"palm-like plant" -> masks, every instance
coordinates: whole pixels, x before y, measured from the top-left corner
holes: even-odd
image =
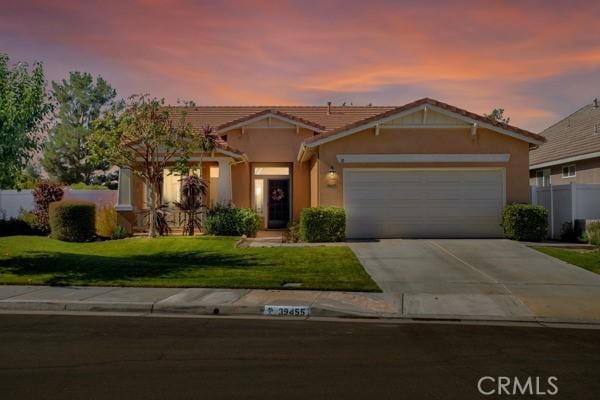
[[[202,225],[202,216],[205,207],[202,203],[202,199],[206,195],[208,186],[205,180],[195,175],[182,177],[182,200],[179,202],[174,202],[175,206],[182,212],[183,216],[182,220],[183,234],[193,236],[194,234],[195,228],[201,229]]]

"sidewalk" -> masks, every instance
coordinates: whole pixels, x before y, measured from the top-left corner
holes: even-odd
[[[539,316],[529,313],[516,313],[509,316],[500,314],[468,312],[460,315],[441,314],[436,316],[414,302],[414,296],[407,295],[399,298],[390,294],[329,291],[189,288],[182,289],[174,288],[83,287],[29,286],[0,285],[0,311],[17,312],[21,311],[56,312],[100,312],[150,314],[231,315],[262,316],[266,305],[295,306],[310,306],[310,317],[380,318],[434,321],[524,322],[543,323],[564,323],[600,325],[600,319],[559,318]],[[443,296],[434,296],[430,301],[454,301]],[[487,305],[487,309],[492,309],[498,304]],[[419,297],[417,303],[422,303],[423,299]]]
[[[26,286],[0,285],[0,310],[49,311],[89,311],[112,312],[167,313],[183,313],[205,315],[262,315],[265,305],[310,306],[312,316],[359,316],[380,317],[397,315],[402,309],[390,297],[382,293],[363,293],[324,291],[286,290],[268,290],[189,288],[185,289],[169,288],[86,287]]]

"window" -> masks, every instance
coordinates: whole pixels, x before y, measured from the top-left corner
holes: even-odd
[[[162,203],[169,204],[176,201],[180,201],[181,193],[181,176],[168,170],[164,170],[163,173]]]
[[[254,170],[254,175],[281,176],[288,176],[289,174],[289,167],[255,167]]]
[[[545,168],[547,169],[538,170],[536,171],[537,185],[539,187],[548,187],[550,184],[550,172],[551,172],[549,168]]]
[[[255,194],[254,192],[255,200],[254,198],[255,208],[256,212],[261,215],[263,214],[264,191],[264,180],[262,179],[255,179],[254,182],[254,186]]]
[[[181,201],[181,194],[182,176],[177,172],[167,169],[163,170],[162,197],[162,203],[167,204],[171,206],[173,202],[177,202]],[[200,169],[190,169],[188,173],[189,175],[193,175],[200,176]]]
[[[209,169],[209,172],[210,178],[219,178],[219,167],[212,167],[212,165]]]
[[[562,177],[565,178],[571,178],[576,176],[576,168],[574,164],[570,165],[564,166],[562,168]]]

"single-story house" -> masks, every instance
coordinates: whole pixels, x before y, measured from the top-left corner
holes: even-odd
[[[347,236],[351,238],[392,237],[501,237],[500,217],[503,206],[510,202],[528,202],[529,174],[529,150],[543,143],[544,137],[426,97],[402,106],[317,106],[195,107],[187,111],[188,120],[197,127],[208,125],[214,127],[221,140],[216,152],[202,155],[203,177],[209,181],[209,202],[230,202],[239,207],[252,207],[262,217],[264,229],[285,227],[290,220],[298,220],[302,208],[318,206],[337,206],[345,208],[347,215]],[[117,210],[121,218],[133,228],[142,228],[136,212],[144,208],[144,183],[127,169],[121,169]],[[163,187],[163,202],[178,200],[180,179],[165,172]],[[190,161],[200,160],[198,155]]]
[[[584,184],[600,184],[600,108],[598,98],[540,133],[548,140],[545,144],[530,152],[530,177],[532,186],[545,187],[551,185],[564,185],[572,182]]]

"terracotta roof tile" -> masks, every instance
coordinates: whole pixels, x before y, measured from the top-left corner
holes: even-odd
[[[361,120],[358,120],[350,124],[307,139],[305,143],[311,143],[347,130],[367,124],[378,120],[424,104],[428,104],[454,112],[472,119],[480,121],[508,130],[543,142],[545,140],[543,136],[488,118],[484,116],[476,114],[452,105],[428,98],[424,98],[419,100],[388,110],[377,115],[370,116]]]
[[[278,113],[286,118],[293,119],[326,132],[337,129],[362,119],[396,108],[392,106],[332,106],[329,115],[326,106],[198,106],[185,109],[187,113],[187,119],[195,126],[204,126],[208,125],[221,129],[255,117],[260,113],[266,114],[270,112]],[[170,107],[177,110],[183,107]]]
[[[327,129],[323,126],[308,120],[301,117],[297,116],[275,109],[271,109],[269,108],[240,118],[221,125],[217,127],[217,130],[222,130],[226,128],[230,127],[261,116],[271,114],[276,115],[310,126],[314,128],[323,131]]]
[[[268,113],[272,113],[313,127],[323,132],[307,140],[307,144],[349,129],[363,125],[394,114],[426,103],[496,126],[539,141],[544,141],[543,137],[534,133],[500,122],[430,98],[425,98],[400,106],[331,106],[331,112],[328,112],[328,106],[220,106],[169,107],[173,110],[185,110],[187,114],[187,120],[195,127],[210,126],[220,130]]]

